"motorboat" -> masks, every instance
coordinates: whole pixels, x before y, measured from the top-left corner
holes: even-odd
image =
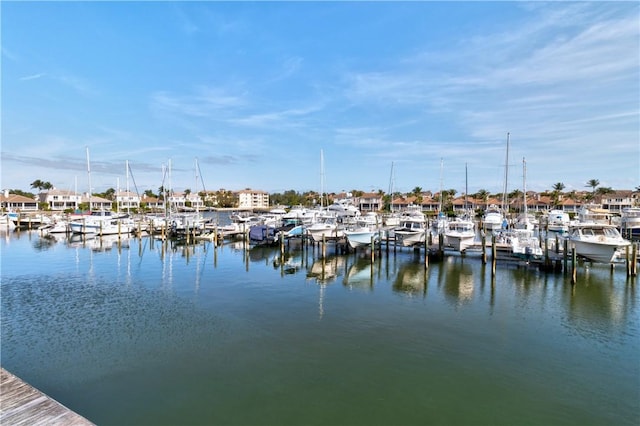
[[[500,231],[503,227],[504,217],[500,208],[494,204],[491,204],[485,211],[482,220],[483,228],[485,231],[494,232]]]
[[[314,242],[320,242],[324,239],[344,237],[344,230],[338,222],[338,218],[334,215],[326,214],[317,218],[316,222],[307,227],[307,232],[311,237]]]
[[[623,232],[632,236],[640,236],[640,207],[628,207],[621,210],[621,228]]]
[[[590,223],[607,224],[611,224],[611,214],[608,210],[592,204],[582,205],[578,212],[578,223]]]
[[[462,252],[474,244],[476,236],[475,225],[472,220],[464,218],[457,218],[448,222],[444,232],[446,246],[458,251]]]
[[[68,222],[68,227],[72,234],[95,234],[99,235],[126,234],[130,233],[135,229],[133,225],[128,219],[128,215],[124,214],[115,214],[110,211],[92,211],[90,215],[85,215],[78,219],[72,220]]]
[[[577,254],[594,262],[601,263],[609,263],[614,262],[617,258],[621,249],[632,244],[622,237],[617,228],[613,225],[598,223],[584,223],[573,226],[569,233],[569,240],[573,245]]]
[[[416,245],[424,242],[425,238],[425,234],[427,227],[427,222],[423,213],[419,211],[414,211],[407,215],[400,218],[400,226],[394,229],[393,232],[397,241],[400,241],[402,245],[406,247]]]
[[[380,227],[378,218],[375,213],[367,213],[367,214],[358,218],[354,224],[345,229],[344,233],[349,245],[353,248],[356,248],[362,246],[370,246],[380,238]]]
[[[571,222],[570,217],[567,213],[562,210],[552,209],[547,214],[547,227],[548,231],[563,233],[568,232],[570,223]]]

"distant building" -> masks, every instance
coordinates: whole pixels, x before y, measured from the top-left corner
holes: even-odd
[[[236,194],[238,198],[238,208],[243,209],[269,209],[269,195],[267,192],[258,190],[244,189],[246,190],[237,191]]]
[[[605,194],[601,196],[601,202],[602,208],[607,209],[612,213],[621,213],[622,209],[632,207],[638,205],[638,201],[639,193],[628,190],[619,190],[609,194]]]
[[[90,210],[96,210],[100,211],[101,210],[108,211],[112,209],[113,203],[112,201],[92,194],[89,199],[88,194],[84,194],[82,198],[82,202],[88,204]]]
[[[78,209],[79,205],[82,201],[82,195],[70,190],[62,190],[53,188],[54,189],[38,194],[39,202],[47,204],[50,210],[55,211],[63,211],[69,209],[73,210]]]
[[[163,201],[156,197],[149,197],[145,195],[143,195],[140,200],[140,203],[141,207],[155,211],[159,211],[163,210]]]
[[[384,206],[382,195],[375,193],[363,193],[358,199],[357,208],[362,212],[374,212],[382,210]]]
[[[124,210],[127,211],[131,209],[136,209],[140,208],[141,198],[139,195],[130,191],[121,191],[116,193],[115,198],[116,196],[116,202],[120,210]]]
[[[5,190],[0,197],[0,208],[4,211],[26,212],[31,211],[38,211],[38,204],[37,200],[25,196],[14,194],[10,194],[8,190]]]

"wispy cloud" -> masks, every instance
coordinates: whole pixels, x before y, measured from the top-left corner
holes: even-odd
[[[165,111],[186,116],[199,117],[207,117],[232,108],[236,108],[246,104],[244,93],[236,94],[229,94],[225,89],[203,86],[197,88],[193,94],[179,95],[164,91],[154,93],[151,97],[151,105],[152,109]]]
[[[19,80],[22,81],[26,81],[38,79],[44,76],[46,74],[42,73],[37,73],[39,74],[28,75],[20,78]]]

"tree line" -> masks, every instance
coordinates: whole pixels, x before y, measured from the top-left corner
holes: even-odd
[[[333,193],[321,194],[315,191],[298,192],[292,189],[283,192],[269,194],[271,204],[290,206],[298,205],[307,206],[326,205],[332,203],[338,194]],[[601,187],[599,179],[591,179],[585,183],[585,187],[591,188],[591,192],[586,194],[578,194],[576,190],[563,192],[566,186],[562,182],[558,182],[553,185],[551,190],[543,191],[541,195],[550,196],[554,205],[559,205],[562,198],[566,197],[577,201],[592,201],[598,196],[609,194],[615,192],[611,187]],[[414,197],[414,204],[421,204],[423,200],[423,189],[417,185],[413,190],[406,194],[398,192],[388,194],[379,189],[377,193],[383,200],[384,210],[389,210],[393,200],[402,197]],[[237,197],[233,191],[221,189],[214,193],[218,207],[233,207],[237,205]],[[440,192],[435,198],[442,206],[445,211],[450,206],[457,193],[456,189],[447,189]],[[493,194],[483,188],[475,193],[468,195],[476,200],[486,201],[492,197],[500,198],[503,194]],[[145,190],[143,194],[147,197],[164,200],[168,189],[161,185],[156,193],[149,189]],[[48,181],[37,179],[30,184],[31,188],[41,191],[54,189],[53,185]],[[110,188],[101,193],[93,193],[92,195],[114,201],[116,197],[116,189]],[[522,190],[516,189],[507,194],[509,199],[517,199],[523,196]],[[10,192],[16,194],[34,198],[35,194],[13,188]],[[363,195],[363,191],[354,189],[350,191],[353,197],[359,197]],[[206,201],[205,192],[198,193],[205,201],[205,205],[212,207],[212,201]],[[185,189],[184,194],[191,194],[191,189]],[[640,185],[634,189],[640,192]]]

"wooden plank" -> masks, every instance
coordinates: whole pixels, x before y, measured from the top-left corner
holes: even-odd
[[[0,424],[17,426],[26,425],[62,425],[85,426],[94,424],[23,381],[3,368],[0,368]]]

